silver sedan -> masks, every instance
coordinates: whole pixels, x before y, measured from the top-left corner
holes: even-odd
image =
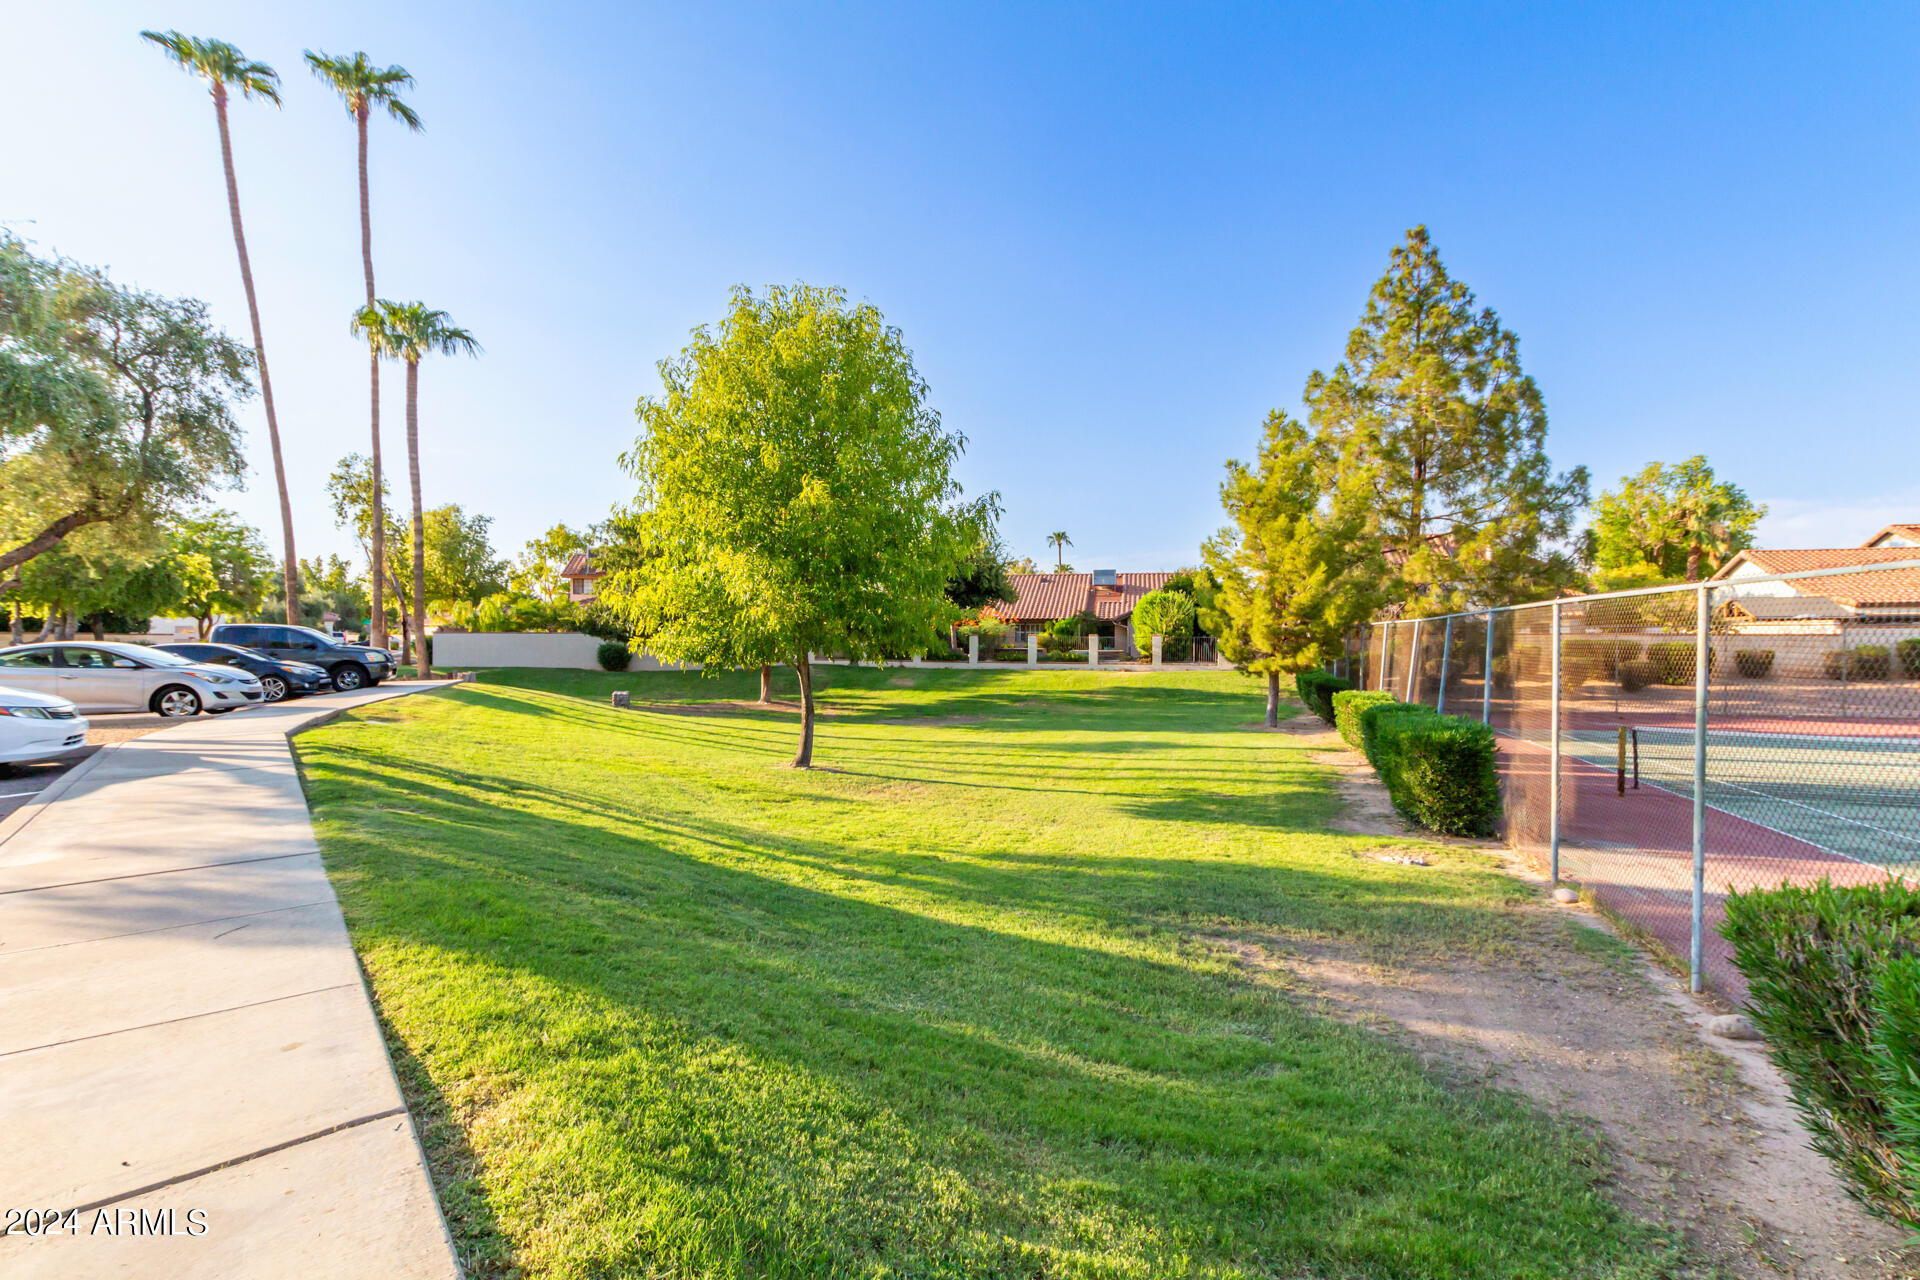
[[[196,663],[174,654],[141,645],[111,642],[53,642],[0,648],[0,684],[63,698],[87,713],[137,712],[150,711],[169,718],[194,716],[203,710],[216,713],[262,702],[263,692],[259,679],[239,669]]]

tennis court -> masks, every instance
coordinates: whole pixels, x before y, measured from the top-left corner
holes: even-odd
[[[1838,856],[1905,875],[1920,871],[1920,738],[1709,730],[1706,739],[1706,803],[1712,808]],[[1695,734],[1691,728],[1623,724],[1612,730],[1573,729],[1562,733],[1562,753],[1615,775],[1617,787],[1629,791],[1656,788],[1692,800]]]

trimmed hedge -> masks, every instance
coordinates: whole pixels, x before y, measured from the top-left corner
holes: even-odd
[[[1692,685],[1696,678],[1697,642],[1689,641],[1661,641],[1648,644],[1644,650],[1646,660],[1653,664],[1657,682],[1670,685]],[[1711,676],[1717,664],[1717,654],[1709,648],[1708,672]]]
[[[1920,638],[1910,638],[1899,641],[1894,647],[1901,669],[1907,679],[1920,679]]]
[[[1347,690],[1334,693],[1331,700],[1335,715],[1335,724],[1341,737],[1355,750],[1363,749],[1360,717],[1367,707],[1396,702],[1394,695],[1385,691]]]
[[[1920,1077],[1914,1070],[1920,1030],[1920,893],[1897,881],[1861,886],[1835,886],[1824,880],[1811,887],[1790,886],[1730,894],[1721,932],[1734,947],[1735,961],[1749,983],[1749,1013],[1766,1037],[1816,1149],[1835,1163],[1848,1192],[1879,1217],[1920,1227]]]
[[[627,671],[633,655],[627,642],[608,641],[599,645],[596,652],[597,661],[604,670],[611,672]]]
[[[1334,694],[1354,688],[1349,681],[1320,669],[1308,669],[1296,673],[1295,680],[1296,691],[1303,704],[1329,725],[1335,724],[1335,714],[1332,699]]]
[[[1618,669],[1618,679],[1623,692],[1633,693],[1643,690],[1655,682],[1659,673],[1655,663],[1644,658],[1620,662]]]
[[[1758,650],[1747,649],[1736,651],[1734,655],[1735,667],[1738,673],[1744,677],[1757,679],[1764,678],[1770,674],[1775,661],[1775,652],[1771,650]]]
[[[1892,669],[1892,651],[1885,645],[1861,644],[1848,649],[1833,649],[1824,656],[1824,670],[1828,679],[1878,680],[1889,679]]]
[[[1443,835],[1491,836],[1495,831],[1501,810],[1494,730],[1475,720],[1441,714],[1425,706],[1397,703],[1374,703],[1359,713],[1363,749],[1379,774],[1396,808],[1415,822]]]

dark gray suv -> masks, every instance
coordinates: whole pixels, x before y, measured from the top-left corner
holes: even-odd
[[[344,644],[328,634],[309,627],[263,624],[223,624],[212,628],[211,643],[235,645],[263,652],[278,661],[309,663],[326,669],[336,690],[345,691],[376,685],[392,676],[395,667],[391,654],[378,648]]]

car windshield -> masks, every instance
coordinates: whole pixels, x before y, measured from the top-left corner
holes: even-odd
[[[335,643],[335,637],[316,629],[305,627],[292,627],[291,630],[314,638],[329,646]]]
[[[196,660],[172,652],[140,645],[123,644],[112,646],[112,652],[135,658],[157,667],[182,667],[196,664]]]

